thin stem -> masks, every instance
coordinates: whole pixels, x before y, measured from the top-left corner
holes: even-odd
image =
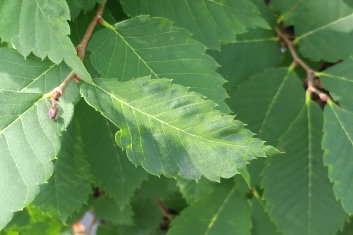
[[[78,56],[81,60],[83,60],[85,56],[85,53],[88,42],[98,22],[102,17],[103,12],[105,7],[106,1],[105,1],[101,4],[100,4],[98,8],[95,16],[92,20],[86,31],[86,32],[82,40],[78,46],[76,48]]]
[[[89,40],[96,26],[98,21],[100,20],[104,10],[106,2],[106,0],[103,3],[99,5],[95,16],[92,20],[85,33],[80,43],[76,48],[78,57],[82,60],[84,59],[85,55],[86,48]],[[72,70],[64,80],[56,89],[62,92],[63,93],[65,89],[73,78],[77,77],[77,74],[73,71]]]
[[[156,202],[157,204],[164,217],[168,219],[169,222],[173,221],[172,220],[172,216],[170,214],[168,209],[164,204],[158,197],[156,200]]]
[[[321,100],[325,102],[329,100],[329,96],[325,93],[319,90],[315,85],[315,76],[316,72],[301,59],[296,50],[295,47],[294,43],[289,39],[289,35],[288,35],[284,33],[277,27],[275,27],[275,30],[280,39],[284,42],[289,50],[292,57],[295,63],[302,67],[306,72],[307,74],[307,92],[311,94],[313,93],[319,96]]]

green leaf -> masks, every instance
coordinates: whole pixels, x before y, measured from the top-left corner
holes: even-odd
[[[241,195],[232,181],[224,182],[218,186],[214,192],[198,201],[182,211],[181,215],[176,218],[171,224],[171,228],[168,232],[168,235],[191,234],[197,235],[202,234],[208,235],[215,234],[217,235],[222,234],[226,235],[229,234],[240,234],[245,235],[250,234],[251,223],[250,214],[250,209],[247,200]]]
[[[127,207],[121,208],[120,206],[116,201],[108,196],[104,196],[104,197],[99,198],[94,201],[93,208],[94,211],[96,216],[100,219],[111,222],[116,225],[132,225],[133,223],[133,213],[132,209],[130,205],[125,206]]]
[[[67,0],[67,3],[70,9],[71,20],[77,17],[80,13],[82,10],[85,14],[86,13],[93,9],[96,4],[96,3],[100,3],[103,1],[101,0]]]
[[[342,0],[338,0],[334,1],[330,0],[313,0],[309,1],[303,0],[299,0],[293,19],[293,23],[295,27],[296,37],[297,35],[296,42],[299,42],[299,48],[301,53],[308,58],[315,61],[324,60],[328,62],[335,62],[348,56],[353,53],[353,45],[350,40],[353,36],[353,8],[349,6]]]
[[[230,94],[231,98],[229,104],[232,110],[236,111],[237,117],[248,124],[250,129],[258,134],[259,138],[263,139],[273,145],[277,145],[279,137],[288,129],[288,125],[292,122],[300,110],[304,102],[305,93],[301,83],[294,71],[286,68],[267,69],[263,73],[257,74],[248,80],[238,86],[236,90]],[[249,105],[249,100],[251,100],[251,105]]]
[[[320,73],[320,80],[325,88],[330,91],[330,95],[337,101],[338,101],[343,108],[353,111],[353,93],[351,92],[353,88],[353,57],[350,57],[342,62]]]
[[[42,66],[34,66],[39,62],[31,57],[25,60],[12,50],[8,49],[0,49],[0,58],[8,58],[7,62],[0,63],[0,72],[1,76],[0,83],[0,147],[1,151],[0,172],[0,192],[2,196],[0,198],[0,229],[4,227],[11,218],[14,212],[20,210],[27,205],[33,200],[39,189],[39,185],[45,183],[47,179],[51,176],[53,169],[53,165],[50,161],[58,154],[60,147],[60,134],[65,128],[71,120],[73,113],[73,106],[69,98],[63,99],[59,102],[59,115],[55,121],[50,120],[48,116],[48,111],[50,107],[49,99],[44,94],[47,89],[53,89],[54,86],[49,88],[45,82],[47,77],[56,77],[56,81],[62,79],[60,72],[64,67],[60,66],[47,73],[42,73],[50,67],[48,64],[43,62]],[[67,95],[73,97],[71,92],[78,88],[72,87],[67,90]],[[8,57],[2,57],[2,55],[8,55]]]
[[[82,148],[81,134],[79,130],[80,119],[74,118],[69,127],[67,132],[63,133],[61,144],[62,145],[59,153],[58,158],[55,162],[55,172],[47,184],[41,185],[39,194],[34,201],[35,206],[36,206],[44,212],[56,216],[64,222],[76,211],[80,209],[83,204],[87,202],[90,192],[91,194],[92,189],[91,185],[92,179],[87,161]]]
[[[81,85],[81,91],[86,101],[121,129],[115,138],[121,147],[125,149],[130,160],[137,165],[141,165],[149,172],[156,175],[164,174],[169,177],[178,176],[189,179],[198,179],[202,175],[213,181],[219,181],[220,177],[227,178],[232,177],[252,159],[265,156],[267,151],[272,151],[272,147],[264,146],[263,142],[253,137],[253,133],[243,128],[244,124],[239,121],[235,121],[231,116],[225,115],[215,109],[215,103],[210,100],[206,100],[196,93],[190,92],[182,86],[172,84],[170,80],[162,79],[150,79],[145,77],[125,82],[120,82],[115,79],[96,79],[94,85],[86,84]]]
[[[252,201],[251,207],[252,219],[252,227],[251,234],[254,235],[281,235],[281,234],[277,229],[275,225],[271,220],[271,218],[267,212],[264,207],[264,203],[258,199],[254,198]]]
[[[222,86],[225,81],[223,77],[216,73],[217,65],[215,61],[209,56],[205,54],[205,46],[191,39],[190,33],[183,29],[179,28],[173,26],[170,20],[159,18],[152,18],[145,16],[141,16],[121,22],[115,25],[116,30],[106,29],[98,31],[92,38],[89,44],[88,49],[92,52],[90,58],[92,64],[101,75],[101,77],[114,77],[121,81],[130,80],[139,77],[151,75],[154,78],[165,78],[172,79],[177,83],[190,88],[204,95],[218,103],[224,111],[230,111],[224,101],[227,96],[225,89]]]
[[[272,68],[279,64],[281,54],[278,39],[273,29],[269,30],[257,28],[255,29],[250,29],[249,32],[238,36],[236,42],[227,44],[221,46],[221,51],[209,51],[209,54],[214,57],[221,67],[219,69],[220,74],[229,81],[225,85],[227,89],[233,92],[234,87],[239,83],[245,81],[253,75],[262,72],[267,68]],[[271,11],[263,4],[265,3],[261,0],[252,0],[253,3],[256,4],[264,18],[268,21],[270,25],[274,25],[275,21]]]
[[[144,15],[148,15],[168,18],[176,23],[176,25],[187,29],[193,34],[195,38],[203,43],[210,49],[219,49],[221,43],[236,41],[236,35],[247,32],[247,28],[252,28],[257,26],[264,27],[269,27],[259,15],[257,8],[248,0],[239,0],[235,1],[231,0],[187,0],[183,1],[175,0],[168,0],[164,1],[154,0],[121,0],[124,10],[129,15],[133,16]]]
[[[201,199],[203,197],[211,193],[215,190],[215,184],[203,178],[202,177],[199,181],[195,181],[182,179],[178,179],[177,181],[177,185],[181,193],[187,202],[190,204]]]
[[[5,41],[11,43],[22,55],[26,57],[32,52],[38,57],[43,59],[47,57],[56,64],[61,63],[63,59],[66,64],[70,66],[79,76],[87,81],[92,79],[78,57],[74,46],[68,36],[71,32],[67,22],[70,18],[70,14],[69,9],[65,0],[48,1],[44,0],[4,0],[0,2],[0,38]]]
[[[64,121],[61,117],[55,121],[51,121],[48,116],[48,111],[50,106],[49,102],[42,94],[32,93],[21,93],[10,91],[0,91],[0,148],[2,151],[2,160],[0,164],[0,185],[2,197],[0,199],[0,229],[8,222],[11,217],[13,212],[20,210],[31,202],[37,193],[39,184],[43,184],[52,175],[53,167],[51,161],[56,155],[60,148],[60,144],[58,136],[64,128]],[[69,118],[72,114],[72,106],[65,105],[62,112],[68,113],[65,118]]]
[[[347,213],[352,214],[353,212],[353,188],[350,186],[352,181],[351,175],[353,175],[353,168],[351,163],[353,158],[353,113],[343,109],[330,102],[326,105],[324,115],[324,137],[322,143],[322,148],[325,150],[324,161],[329,170],[329,177],[333,184],[334,193],[337,199],[340,200],[343,208]]]
[[[114,134],[116,130],[109,122],[84,102],[80,102],[77,106],[77,110],[78,120],[85,120],[80,122],[80,128],[83,144],[83,148],[87,156],[87,160],[94,178],[95,186],[105,190],[107,194],[115,200],[121,209],[125,208],[129,203],[135,191],[147,177],[146,173],[142,168],[138,168],[132,165],[125,153],[118,148],[115,142]]]
[[[280,144],[286,153],[284,156],[271,158],[268,165],[264,171],[263,185],[265,189],[264,194],[267,201],[267,206],[269,213],[280,229],[287,235],[307,234],[314,235],[332,235],[342,226],[347,217],[340,205],[336,200],[332,189],[332,185],[328,179],[327,170],[324,166],[322,158],[323,152],[320,147],[322,136],[322,113],[318,105],[309,100],[300,113],[281,139]]]

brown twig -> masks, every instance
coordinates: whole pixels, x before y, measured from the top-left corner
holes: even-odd
[[[167,218],[170,223],[172,221],[172,217],[169,212],[169,210],[159,198],[157,198],[156,200],[155,198],[157,205],[165,218]]]
[[[76,47],[77,54],[81,61],[84,59],[87,45],[90,38],[97,24],[101,21],[106,2],[106,0],[105,0],[98,6],[97,11],[95,16],[92,20],[85,33],[81,41]],[[54,88],[52,92],[51,91],[49,95],[51,98],[51,103],[52,103],[51,107],[49,111],[49,115],[50,119],[54,120],[56,116],[57,112],[57,109],[56,104],[59,100],[59,99],[63,94],[65,89],[71,81],[73,79],[78,82],[82,80],[74,71],[71,71],[61,84],[58,87]]]
[[[321,100],[321,101],[326,102],[330,99],[328,95],[324,92],[317,88],[315,84],[315,76],[316,72],[301,59],[296,51],[294,43],[288,38],[290,38],[287,34],[283,32],[277,27],[275,27],[275,30],[278,36],[285,44],[289,50],[292,57],[295,63],[302,67],[306,72],[307,74],[307,92],[311,94],[315,94],[319,96]]]

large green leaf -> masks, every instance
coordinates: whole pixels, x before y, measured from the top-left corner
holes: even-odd
[[[86,203],[92,190],[92,179],[87,161],[83,149],[80,130],[80,119],[74,118],[69,127],[67,132],[64,133],[62,138],[60,151],[55,162],[55,170],[54,174],[50,179],[48,183],[41,186],[39,195],[35,199],[34,204],[44,212],[55,216],[65,222],[69,216],[80,209],[84,203]]]
[[[107,194],[114,199],[121,209],[125,208],[129,203],[135,191],[147,177],[146,173],[142,168],[138,168],[132,165],[125,153],[120,150],[116,145],[114,135],[116,131],[112,124],[84,102],[80,102],[77,107],[78,120],[85,120],[84,122],[80,122],[80,129],[84,145],[83,148],[87,156],[87,160],[93,175],[96,186],[106,191]]]
[[[267,27],[266,23],[259,15],[257,8],[248,0],[186,0],[182,1],[178,0],[167,0],[163,1],[155,0],[121,0],[124,9],[130,16],[145,15],[143,14],[168,18],[175,22],[176,25],[187,29],[193,34],[195,38],[205,44],[208,48],[215,49],[219,49],[221,42],[235,42],[237,34],[245,33],[248,29],[256,26]]]
[[[340,204],[336,201],[331,184],[328,178],[327,171],[323,164],[323,152],[320,147],[322,136],[322,128],[323,122],[322,113],[318,105],[309,100],[306,104],[295,120],[290,126],[288,130],[282,137],[280,143],[281,148],[286,152],[284,156],[271,158],[268,165],[264,171],[263,186],[266,188],[264,194],[267,201],[267,207],[271,216],[282,231],[287,235],[295,235],[299,234],[304,235],[333,235],[343,224],[347,217]]]
[[[325,88],[325,89],[329,90],[334,99],[339,102],[341,106],[348,110],[353,111],[353,95],[352,91],[353,87],[353,57],[350,57],[342,62],[320,73],[319,72],[320,80]]]
[[[181,212],[181,215],[176,218],[172,223],[168,235],[190,234],[199,235],[212,235],[210,234],[220,235],[235,234],[250,235],[251,221],[250,209],[247,201],[239,192],[236,185],[231,181],[229,182],[224,182],[216,188],[214,192],[193,204]]]
[[[48,61],[37,67],[39,60],[31,57],[25,60],[15,52],[9,49],[0,49],[1,58],[7,58],[7,61],[0,63],[0,147],[1,151],[0,172],[0,192],[2,196],[0,198],[0,229],[10,220],[13,212],[20,210],[27,205],[33,200],[39,189],[39,185],[45,183],[47,179],[51,176],[53,169],[53,165],[50,161],[58,154],[60,147],[60,134],[69,123],[73,113],[73,106],[69,97],[74,97],[74,93],[78,89],[71,85],[67,91],[68,99],[62,99],[59,103],[59,114],[55,121],[50,120],[48,116],[48,111],[50,107],[50,103],[48,98],[44,94],[54,87],[49,85],[53,82],[60,81],[65,75],[60,72],[66,68],[62,66],[51,69]],[[54,78],[45,84],[46,78]],[[8,57],[1,57],[4,55]]]
[[[113,77],[118,79],[124,81],[139,77],[150,75],[154,78],[167,78],[172,79],[177,83],[185,86],[206,96],[221,105],[223,110],[229,110],[224,101],[227,96],[226,92],[222,85],[225,81],[219,74],[215,72],[217,65],[215,61],[209,56],[205,54],[205,46],[191,39],[190,33],[183,29],[179,28],[173,26],[170,20],[159,18],[152,18],[145,16],[141,16],[115,24],[116,30],[105,29],[95,33],[90,42],[88,49],[92,52],[90,57],[92,63],[102,77]]]
[[[90,81],[91,78],[83,64],[77,56],[75,48],[68,36],[71,32],[67,22],[70,18],[70,14],[69,9],[65,0],[48,1],[46,0],[4,0],[0,2],[0,38],[5,41],[11,43],[22,55],[27,56],[32,52],[37,56],[43,59],[46,57],[58,65],[63,60],[77,73],[85,80]]]
[[[253,138],[253,133],[243,128],[244,124],[239,121],[235,121],[232,116],[225,115],[215,109],[215,103],[202,97],[198,93],[191,92],[179,85],[172,84],[170,80],[162,79],[152,79],[144,77],[124,82],[120,82],[115,79],[96,79],[94,85],[85,84],[81,85],[81,92],[87,102],[121,129],[117,134],[116,139],[120,146],[125,149],[130,160],[137,165],[141,165],[149,172],[156,175],[164,174],[169,177],[176,176],[191,179],[198,179],[202,175],[213,181],[219,181],[220,177],[229,178],[236,174],[251,160],[258,157],[265,157],[267,151],[274,153],[275,149],[268,146],[264,147],[263,141]]]
[[[323,139],[322,146],[325,151],[324,160],[325,165],[328,166],[330,179],[334,184],[334,191],[336,198],[340,200],[345,211],[351,215],[353,212],[353,189],[351,186],[353,171],[353,167],[351,163],[353,159],[353,113],[343,109],[330,102],[325,108],[324,117],[324,132],[325,134]]]
[[[304,56],[315,61],[324,60],[330,62],[335,62],[348,56],[353,53],[353,45],[350,40],[353,36],[353,8],[347,5],[344,0],[309,0],[300,0],[297,5],[297,8],[293,17],[293,23],[295,27],[296,37],[297,35],[296,42],[299,42],[300,51]]]

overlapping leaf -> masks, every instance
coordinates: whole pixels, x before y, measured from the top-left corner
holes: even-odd
[[[251,205],[252,219],[252,235],[281,235],[274,223],[271,220],[271,218],[264,206],[264,202],[258,199],[254,198],[252,201]]]
[[[105,29],[96,33],[92,38],[88,48],[92,53],[90,58],[92,63],[102,77],[114,77],[122,81],[128,80],[139,77],[150,75],[154,78],[166,78],[173,79],[175,83],[183,85],[206,96],[221,105],[223,110],[229,110],[224,101],[227,96],[226,92],[222,85],[225,81],[219,74],[215,72],[217,65],[215,61],[209,56],[205,54],[205,46],[191,39],[190,34],[186,30],[174,27],[169,20],[160,18],[152,18],[145,16],[141,16],[115,24],[116,30]]]
[[[133,225],[133,213],[132,209],[130,205],[126,206],[122,209],[120,205],[112,198],[108,196],[104,196],[99,198],[94,201],[93,209],[95,214],[98,218],[102,220],[111,222],[116,225]]]
[[[198,0],[187,0],[183,1],[177,0],[167,0],[163,1],[155,0],[122,0],[123,8],[128,15],[134,16],[147,14],[147,15],[163,17],[170,19],[175,22],[179,26],[188,29],[194,36],[198,40],[205,44],[208,48],[215,49],[219,49],[221,42],[234,42],[237,34],[245,33],[248,29],[256,26],[267,27],[266,23],[259,15],[257,8],[248,0]]]
[[[304,101],[304,91],[298,77],[296,76],[295,72],[286,68],[278,68],[274,69],[269,69],[261,73],[254,76],[247,81],[238,86],[236,90],[231,93],[231,99],[229,102],[231,109],[236,111],[238,118],[248,124],[250,129],[255,132],[258,133],[259,137],[267,141],[272,145],[276,145],[280,136],[287,130],[288,126],[296,116],[301,108]],[[249,105],[249,100],[251,100],[251,105]]]
[[[69,216],[82,207],[82,204],[87,202],[88,197],[92,190],[91,186],[92,180],[88,164],[83,149],[81,137],[79,121],[76,117],[71,123],[67,131],[63,135],[61,143],[61,147],[58,158],[55,162],[55,170],[54,174],[50,179],[48,183],[41,186],[39,195],[35,199],[34,204],[44,212],[55,216],[65,222]]]
[[[39,185],[45,183],[52,173],[53,169],[52,159],[57,155],[60,148],[60,140],[59,136],[61,132],[70,121],[73,113],[73,106],[69,99],[63,99],[59,105],[60,113],[56,121],[51,121],[48,116],[48,112],[50,105],[49,99],[45,97],[44,93],[54,87],[47,87],[46,81],[46,77],[56,77],[54,82],[64,78],[61,69],[66,70],[62,66],[50,69],[52,65],[46,62],[41,65],[38,64],[39,59],[29,58],[25,60],[14,51],[9,49],[1,49],[0,54],[5,55],[8,60],[0,64],[0,147],[1,151],[0,172],[0,192],[2,196],[0,198],[0,228],[2,228],[9,220],[14,212],[20,210],[27,205],[33,200],[39,189]],[[75,97],[71,93],[76,88],[72,87],[68,90],[68,97]]]
[[[168,232],[168,235],[191,234],[199,235],[200,234],[209,235],[213,234],[215,235],[222,234],[226,235],[231,234],[235,234],[250,235],[251,221],[250,209],[246,200],[239,192],[236,186],[231,182],[224,182],[216,188],[216,190],[211,194],[198,201],[182,211],[181,215],[176,218],[171,224],[171,228]]]
[[[333,193],[332,186],[328,178],[327,171],[323,164],[323,152],[320,147],[322,136],[322,124],[323,122],[322,113],[318,105],[308,100],[300,113],[280,140],[280,148],[286,152],[284,156],[269,158],[269,163],[264,172],[263,185],[265,188],[265,195],[267,202],[267,207],[271,216],[279,227],[285,234],[292,235],[302,234],[319,235],[332,235],[342,226],[347,217],[340,205],[337,201]]]
[[[80,127],[83,143],[83,147],[93,175],[96,186],[106,191],[109,196],[115,200],[117,205],[122,209],[128,206],[129,202],[135,191],[147,177],[146,173],[142,168],[138,168],[132,165],[129,161],[125,153],[120,150],[116,145],[113,130],[117,131],[106,119],[82,101],[77,107],[78,120],[86,120],[80,123]]]
[[[345,211],[350,214],[353,213],[353,190],[351,186],[352,181],[353,169],[352,163],[353,157],[353,113],[343,109],[330,102],[325,108],[324,117],[324,132],[325,134],[323,139],[322,146],[325,151],[324,160],[324,164],[329,168],[329,178],[334,184],[334,191],[336,198],[340,200]]]
[[[236,174],[252,159],[265,156],[266,152],[271,153],[277,152],[272,147],[264,146],[262,141],[253,138],[253,133],[243,128],[244,124],[238,121],[233,120],[233,117],[225,115],[215,109],[215,103],[201,97],[198,93],[191,92],[179,85],[173,85],[170,80],[162,79],[150,79],[145,77],[125,82],[120,82],[115,79],[96,79],[94,85],[85,84],[81,85],[81,92],[87,102],[121,129],[116,137],[119,145],[126,149],[128,157],[134,164],[141,165],[149,172],[156,175],[177,176],[190,179],[198,179],[202,175],[211,180],[218,181],[221,177],[228,178]]]
[[[185,199],[189,204],[195,202],[193,201],[197,201],[203,197],[213,192],[215,188],[215,184],[203,178],[202,177],[199,181],[195,181],[182,179],[178,179],[177,184],[178,187],[181,193]]]
[[[330,93],[336,101],[338,101],[343,108],[353,111],[353,91],[352,93],[353,85],[353,57],[350,57],[338,64],[320,73],[320,80],[325,88],[330,91]]]
[[[316,61],[323,60],[331,62],[335,62],[348,56],[353,53],[353,46],[350,39],[353,37],[353,8],[346,4],[344,0],[330,1],[332,0],[314,0],[308,1],[304,0],[300,0],[297,5],[297,8],[293,17],[293,23],[295,27],[296,36],[297,36],[296,40],[299,44],[300,52],[306,57]]]
[[[255,29],[250,29],[249,32],[238,36],[236,42],[227,44],[221,46],[221,51],[210,51],[209,54],[213,56],[220,65],[219,72],[229,81],[225,85],[231,94],[234,90],[234,87],[245,80],[250,78],[251,76],[264,71],[265,69],[275,67],[279,62],[281,54],[279,49],[279,45],[274,31],[257,28]],[[264,18],[270,25],[274,25],[274,18],[268,8],[267,8],[262,0],[251,0],[258,8]]]
[[[32,52],[37,56],[43,59],[47,57],[56,64],[61,63],[63,59],[69,66],[85,80],[90,81],[91,79],[89,75],[79,58],[77,57],[75,48],[68,36],[70,29],[67,22],[70,18],[70,14],[69,9],[65,0],[50,1],[42,0],[4,0],[0,2],[0,38],[5,41],[11,43],[22,55],[27,56]]]

